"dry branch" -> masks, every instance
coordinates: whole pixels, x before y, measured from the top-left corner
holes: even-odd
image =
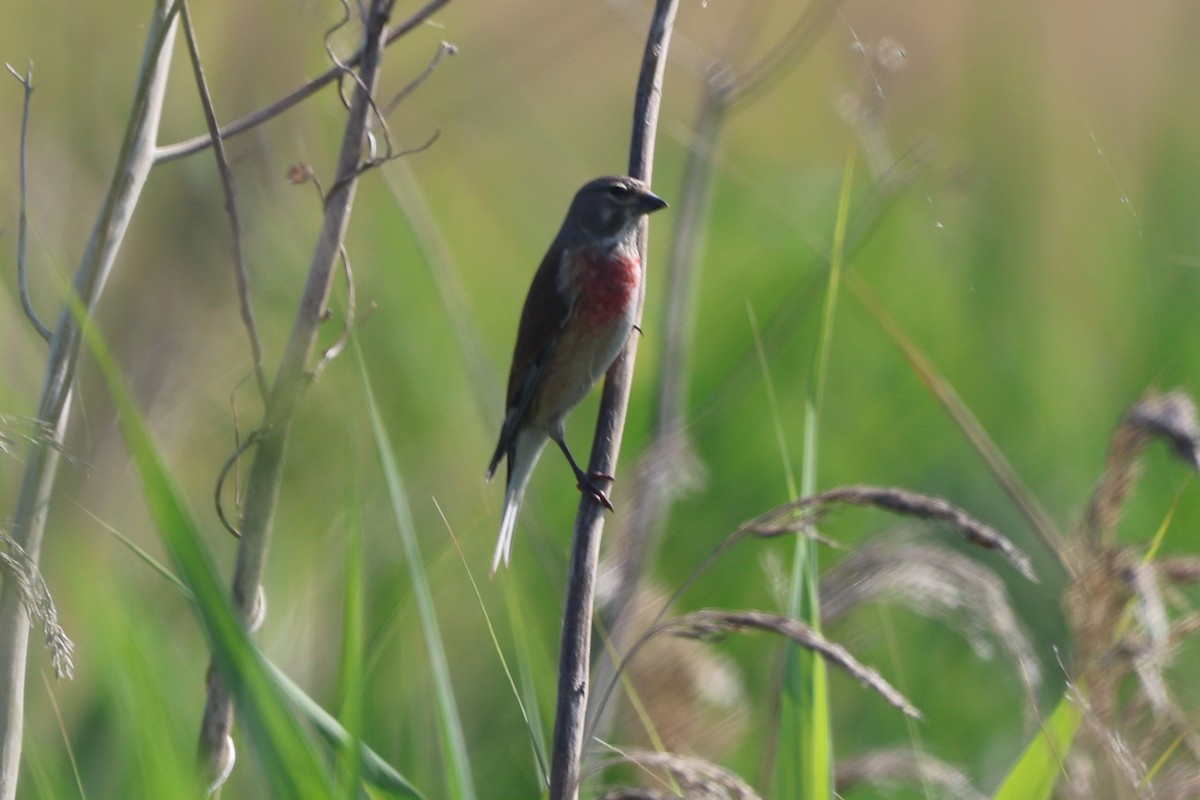
[[[230,123],[219,130],[221,139],[228,139],[260,125],[297,105],[327,85],[343,76],[346,69],[353,69],[361,64],[365,56],[365,48],[328,70],[282,98],[267,106]],[[157,148],[155,158],[157,163],[165,163],[200,151],[212,145],[212,138],[208,133],[178,143]],[[418,26],[424,23],[451,0],[432,0],[402,23],[388,31],[384,45],[388,46]]]
[[[272,388],[264,422],[257,435],[255,455],[249,472],[232,593],[237,611],[249,627],[262,618],[261,583],[282,476],[283,457],[294,411],[311,378],[309,367],[321,323],[325,321],[327,305],[362,166],[374,107],[373,94],[378,80],[392,0],[374,0],[365,22],[365,44],[361,53],[354,97],[348,116],[335,177],[325,203],[325,215],[296,317]],[[233,723],[232,696],[218,679],[211,679],[198,746],[209,777],[216,777],[231,751],[228,743]]]
[[[114,174],[73,281],[73,290],[89,313],[96,307],[151,168],[175,33],[175,6],[165,0],[156,1],[148,28],[147,41],[131,111]],[[47,438],[31,443],[11,530],[12,536],[32,565],[38,565],[50,501],[56,482],[59,457],[69,421],[70,399],[80,347],[80,325],[69,307],[64,307],[50,342],[46,374],[37,416],[39,427],[48,432]],[[0,800],[11,800],[16,795],[21,749],[25,676],[30,620],[16,580],[6,580],[0,592],[0,728]]]

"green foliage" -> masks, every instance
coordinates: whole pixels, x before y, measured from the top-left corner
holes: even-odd
[[[431,666],[438,712],[438,732],[442,746],[449,797],[453,800],[472,800],[476,796],[464,734],[451,682],[450,669],[442,642],[442,637],[423,560],[418,546],[407,495],[393,452],[392,446],[374,398],[361,352],[356,346],[355,351],[363,385],[366,409],[386,481],[395,521],[402,541],[417,603],[427,654]]]
[[[1075,734],[1082,719],[1082,713],[1076,701],[1065,694],[1052,713],[1045,721],[1042,729],[1028,745],[995,794],[992,800],[1050,800],[1056,786],[1064,772],[1064,763],[1070,751]]]
[[[201,543],[198,529],[119,373],[114,358],[94,326],[86,325],[83,332],[96,362],[102,372],[115,405],[124,438],[136,468],[150,513],[178,570],[192,596],[203,633],[211,649],[218,674],[237,699],[237,708],[265,765],[268,778],[277,796],[291,798],[326,798],[333,792],[329,774],[278,691],[261,655],[235,615],[227,593],[218,580],[210,555]],[[85,314],[72,297],[78,319],[85,324]]]
[[[541,793],[569,528],[579,494],[554,453],[542,460],[523,512],[510,572],[473,590],[445,531],[452,528],[471,573],[483,575],[493,545],[502,489],[481,478],[501,417],[503,380],[527,283],[579,182],[624,164],[639,36],[610,4],[455,4],[388,53],[385,95],[409,83],[444,37],[461,48],[387,120],[400,147],[442,138],[402,164],[445,251],[436,265],[387,190],[395,163],[361,181],[347,243],[359,311],[376,306],[353,333],[371,384],[366,408],[355,357],[336,358],[306,392],[292,430],[264,589],[269,615],[251,643],[228,627],[227,580],[235,547],[210,510],[216,472],[261,418],[238,312],[219,183],[207,152],[154,171],[96,317],[136,403],[116,409],[96,364],[85,358],[41,563],[65,628],[78,644],[75,681],[52,684],[63,727],[38,676],[47,661],[33,639],[21,797],[78,797],[67,742],[88,798],[190,796],[178,782],[192,764],[210,647],[219,647],[227,670],[245,671],[238,763],[225,796],[257,797],[294,774],[345,797],[357,774],[371,796],[532,797]],[[669,594],[739,524],[803,491],[780,465],[780,440],[798,456],[811,425],[819,421],[820,488],[861,481],[945,495],[1029,551],[1043,583],[1031,587],[987,553],[969,556],[1001,574],[1047,674],[1050,704],[1063,695],[1054,647],[1070,663],[1071,643],[1059,602],[1067,578],[983,458],[850,282],[861,283],[952,391],[1055,525],[1066,528],[1085,505],[1119,416],[1150,384],[1197,392],[1200,183],[1194,10],[1174,0],[1150,14],[1131,3],[1108,5],[1087,22],[1032,0],[937,9],[842,5],[810,50],[731,115],[721,141],[698,267],[686,434],[708,481],[671,507],[651,575]],[[0,60],[38,66],[31,127],[29,263],[34,304],[51,320],[57,299],[50,273],[67,274],[84,245],[119,142],[144,38],[142,4],[17,3],[5,7]],[[1025,691],[1011,666],[910,612],[862,610],[823,631],[898,685],[924,713],[920,749],[959,764],[984,793],[1058,775],[1025,739]],[[795,4],[697,4],[681,8],[676,56],[668,75],[654,188],[674,206],[654,219],[643,343],[604,546],[619,537],[656,422],[666,263],[702,64],[716,56],[751,65],[761,44],[794,23]],[[230,142],[255,307],[270,370],[287,336],[322,209],[311,186],[288,186],[287,167],[303,160],[327,181],[345,111],[332,91]],[[223,123],[268,103],[329,65],[321,43],[338,5],[192,4],[217,114]],[[31,414],[46,348],[23,321],[13,283],[20,87],[5,77],[0,101],[0,273],[7,275],[0,412]],[[769,704],[781,669],[761,640],[724,642],[715,649],[742,694],[720,713],[744,723],[718,760],[765,794],[778,708]],[[785,539],[732,549],[679,600],[679,611],[706,607],[784,609],[794,541]],[[1157,446],[1117,534],[1123,543],[1144,543],[1178,497],[1160,558],[1194,554],[1200,493]],[[827,677],[828,748],[838,759],[910,740],[900,715],[835,672]],[[161,142],[179,141],[205,129],[182,61],[171,79]],[[850,549],[891,521],[870,511],[843,511],[821,519],[820,532]],[[846,226],[845,275],[832,338],[821,333],[827,271],[838,225]],[[9,516],[21,475],[21,443],[0,455],[0,517]],[[908,67],[891,73],[868,58],[884,37],[901,39]],[[754,309],[779,412],[769,410],[746,306]],[[595,396],[568,420],[572,449],[587,451]],[[1184,699],[1196,695],[1194,652],[1184,646],[1172,678]],[[819,345],[827,350],[819,419],[805,418]],[[860,150],[848,216],[839,206],[850,145]],[[746,51],[723,52],[715,32],[750,26]],[[338,285],[323,345],[336,338],[348,297]],[[113,421],[118,410],[138,447],[136,466]],[[162,580],[154,564],[167,564],[195,599]],[[894,166],[914,168],[896,191],[883,191]],[[1062,705],[1045,722],[1055,736],[1069,728]],[[847,553],[822,547],[820,567],[838,565]],[[223,500],[233,510],[239,476],[234,470]],[[522,709],[495,652],[511,663]],[[610,736],[618,747],[639,734],[634,725]],[[848,799],[884,796],[861,786]],[[354,35],[330,43],[345,55]],[[880,200],[865,230],[855,224]]]

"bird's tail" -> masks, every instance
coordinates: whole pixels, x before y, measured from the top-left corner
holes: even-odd
[[[501,563],[508,565],[518,515],[527,485],[532,475],[534,467],[547,440],[544,435],[540,436],[527,432],[522,432],[517,435],[509,460],[509,472],[505,498],[505,504],[496,548],[494,554],[491,572],[493,577]]]
[[[502,561],[506,567],[509,561],[516,523],[521,503],[523,499],[524,489],[514,491],[511,485],[506,493],[505,503],[498,540],[494,554],[491,573],[494,576]]]

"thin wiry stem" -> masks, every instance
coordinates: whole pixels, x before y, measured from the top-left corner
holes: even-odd
[[[19,165],[19,191],[20,199],[18,223],[18,245],[17,260],[19,291],[21,301],[24,312],[39,335],[48,342],[52,335],[50,329],[41,321],[33,307],[28,291],[27,282],[26,253],[27,215],[27,137],[30,114],[31,97],[34,90],[33,79],[33,64],[31,60],[23,77],[10,65],[6,64],[6,69],[23,85],[24,95],[20,142]]]
[[[337,66],[333,67],[277,101],[230,123],[219,130],[221,139],[228,139],[260,125],[297,105],[343,75],[345,70],[359,66],[364,57],[364,50],[360,49],[357,53]],[[189,155],[212,146],[213,138],[206,134],[177,143],[157,148],[155,156],[156,163],[163,163]],[[385,48],[424,22],[446,5],[451,0],[432,0],[399,25],[389,30],[384,43]]]
[[[585,494],[580,504],[574,529],[560,657],[550,792],[550,800],[573,800],[577,797],[590,675],[590,645],[596,578],[603,521],[601,504]],[[652,176],[654,145],[668,48],[678,0],[657,0],[651,21],[635,99],[628,174],[649,184]],[[623,351],[607,372],[588,470],[595,474],[614,474],[628,407],[638,338],[631,335]],[[635,322],[640,324],[645,297],[647,241],[647,224],[643,221],[639,238],[641,273]]]
[[[391,114],[399,105],[406,98],[430,77],[444,57],[457,55],[458,51],[456,46],[446,41],[442,41],[430,62],[417,76],[398,92],[384,108],[381,114],[385,117]]]
[[[234,272],[239,299],[240,313],[250,341],[254,373],[262,401],[266,403],[269,396],[269,389],[263,365],[264,358],[262,344],[257,329],[249,288],[249,274],[245,263],[242,242],[242,227],[236,204],[236,190],[233,174],[229,164],[203,68],[191,20],[189,7],[186,1],[182,3],[182,21],[194,75],[211,141],[224,196],[224,204],[231,228]]]

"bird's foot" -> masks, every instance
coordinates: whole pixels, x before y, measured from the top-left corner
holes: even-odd
[[[582,492],[587,494],[611,512],[615,511],[614,506],[604,491],[597,485],[596,481],[612,482],[616,479],[610,475],[602,473],[585,473],[581,471],[577,475],[577,488]]]

